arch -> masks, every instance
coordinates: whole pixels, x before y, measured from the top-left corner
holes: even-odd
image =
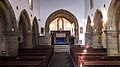
[[[59,23],[60,19],[62,22],[62,26],[61,30],[64,30],[64,22],[63,18],[58,18],[57,23],[57,30],[60,30]]]
[[[102,48],[103,47],[102,42],[102,36],[103,30],[102,32],[103,27],[102,23],[103,24],[102,18],[103,20],[102,12],[98,9],[97,9],[94,16],[94,18],[93,22],[94,20],[93,31],[92,35],[93,39],[93,43],[92,43],[94,48]]]
[[[92,29],[90,16],[88,16],[87,20],[86,31],[87,32],[92,33]]]
[[[99,9],[97,9],[94,16],[94,21],[93,30],[95,31],[96,29],[97,32],[101,32],[103,27],[102,24],[103,23],[102,18],[103,18],[102,13]]]
[[[120,21],[118,20],[120,13],[119,9],[120,7],[120,3],[119,5],[120,1],[118,0],[112,0],[108,9],[108,21],[106,25],[106,30],[109,30],[111,28],[115,30],[120,28],[118,27],[120,27],[118,23]],[[114,23],[113,24],[113,22],[114,22]]]
[[[32,25],[33,25],[32,28],[32,42],[33,46],[37,46],[39,43],[39,31],[38,22],[36,17],[34,17]]]
[[[107,37],[106,41],[108,50],[109,51],[108,55],[113,55],[111,56],[116,55],[120,55],[120,36],[119,32],[120,28],[120,19],[119,21],[120,17],[120,10],[119,12],[120,8],[120,0],[111,0],[110,7],[109,5],[108,12],[108,20],[106,26],[106,32],[105,30],[106,34],[106,38]],[[113,40],[110,40],[111,39]],[[112,50],[113,49],[115,50]],[[115,53],[112,53],[113,52]]]
[[[20,13],[19,20],[19,25],[18,23],[19,31],[19,35],[20,33],[19,38],[19,48],[28,48],[32,47],[32,34],[31,25],[30,21],[29,16],[26,10],[25,9],[21,11],[23,12]]]
[[[70,22],[75,24],[75,32],[76,42],[78,42],[79,34],[79,30],[78,32],[79,26],[78,22],[75,16],[70,12],[66,10],[62,9],[61,9],[59,10],[58,10],[54,12],[51,14],[50,15],[47,19],[45,25],[45,33],[49,33],[49,29],[50,31],[49,27],[50,23],[55,19],[61,17],[66,19]]]
[[[17,47],[18,45],[16,39],[17,41],[17,27],[15,15],[11,5],[8,0],[0,0],[0,53],[4,52],[3,51],[7,54],[6,55],[11,56],[15,55],[13,56],[17,55],[17,51],[15,50],[19,49]],[[15,47],[17,48],[12,48]]]
[[[22,22],[25,26],[26,31],[24,32],[26,32],[30,31],[31,33],[31,25],[29,15],[27,11],[26,10],[25,8],[24,10],[22,10],[19,17],[19,21],[21,21],[21,19],[25,21],[26,22]]]
[[[90,16],[88,16],[87,20],[86,31],[85,36],[86,40],[85,38],[86,44],[91,45],[92,45],[92,29]]]

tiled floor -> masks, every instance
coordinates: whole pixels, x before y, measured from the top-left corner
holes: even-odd
[[[54,54],[53,58],[50,63],[49,67],[75,67],[73,63],[72,59],[69,53],[65,52],[58,52]]]

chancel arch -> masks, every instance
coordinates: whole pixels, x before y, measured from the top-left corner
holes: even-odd
[[[74,31],[75,43],[78,43],[79,35],[79,30],[78,32],[79,28],[78,22],[75,16],[70,12],[66,10],[62,9],[61,9],[59,10],[58,10],[54,12],[51,14],[50,15],[47,19],[45,25],[45,33],[49,33],[50,31],[50,27],[49,27],[52,21],[55,21],[53,20],[58,19],[58,21],[61,20],[62,21],[63,25],[62,23],[62,29],[65,28],[63,24],[64,24],[66,22],[63,22],[63,19],[65,19],[71,23],[72,24],[74,24],[74,30],[73,28]]]
[[[107,47],[108,55],[111,56],[116,56],[120,55],[120,10],[119,12],[120,8],[120,0],[112,0],[108,10],[108,21],[106,25],[106,29],[105,32],[107,37],[106,44],[107,42]]]
[[[90,17],[91,16],[88,16],[87,20],[86,31],[85,36],[86,40],[85,38],[85,44],[90,45],[91,47],[92,43],[92,32],[93,32],[91,24],[92,23]]]
[[[17,27],[15,15],[10,3],[9,2],[8,0],[0,0],[0,56],[16,56],[18,52],[17,49],[18,49],[18,45],[17,42],[18,44],[17,40],[18,36],[17,38]],[[14,47],[16,48],[13,48]]]
[[[36,17],[35,16],[32,24],[32,43],[33,47],[37,46],[39,43],[39,31],[38,22]]]
[[[32,34],[31,25],[30,21],[29,16],[26,10],[24,10],[26,9],[22,10],[21,14],[20,14],[18,26],[19,28],[19,39],[18,37],[19,43],[19,48],[32,48],[33,47],[32,44]]]
[[[103,20],[102,12],[98,9],[97,9],[94,16],[93,23],[94,21],[93,30],[93,34],[92,32],[93,39],[93,43],[92,43],[94,48],[99,48],[103,47],[102,44],[102,36],[103,30],[102,32],[103,27],[102,23],[103,24],[102,18]]]

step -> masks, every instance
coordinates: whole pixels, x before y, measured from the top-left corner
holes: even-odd
[[[70,52],[70,45],[54,45],[54,52]]]

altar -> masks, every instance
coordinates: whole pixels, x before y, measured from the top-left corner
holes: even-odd
[[[70,31],[52,31],[51,33],[52,37],[51,41],[52,39],[52,44],[55,45],[69,45],[70,43]]]

